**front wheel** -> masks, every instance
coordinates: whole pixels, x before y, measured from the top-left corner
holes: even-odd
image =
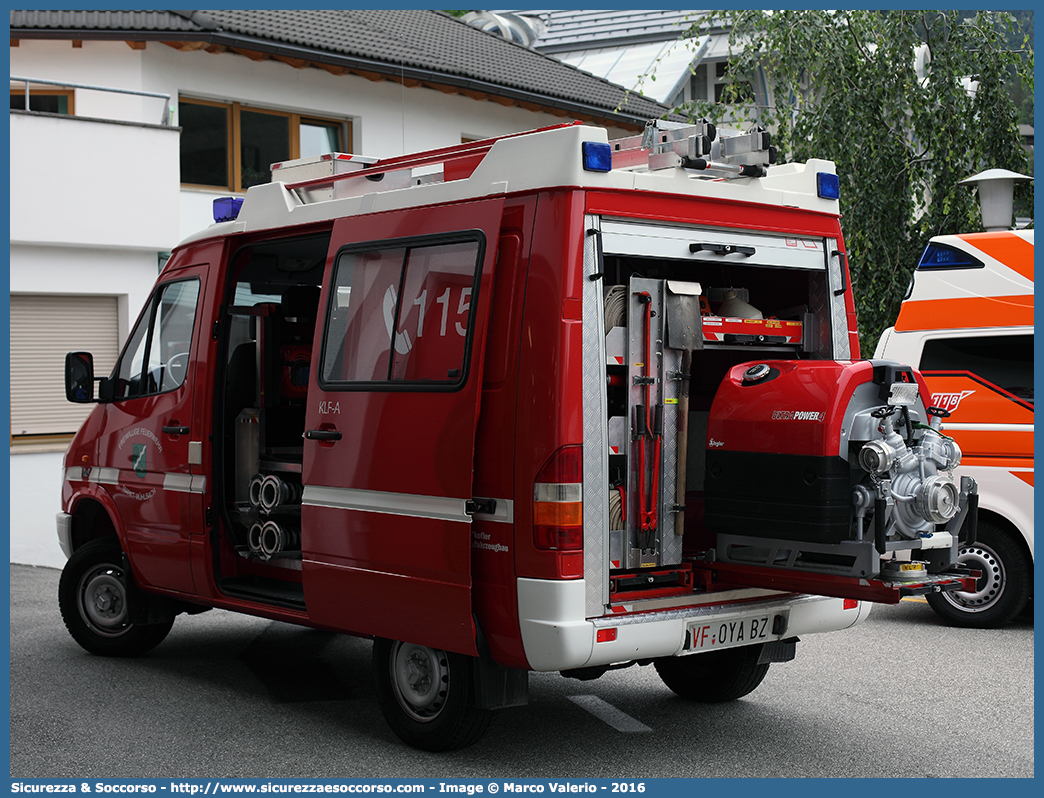
[[[492,719],[492,711],[477,708],[469,704],[472,674],[470,663],[466,656],[417,645],[378,638],[374,641],[373,662],[377,698],[386,720],[397,736],[412,747],[432,752],[458,749],[474,743],[483,735]]]
[[[109,656],[136,656],[154,648],[167,636],[173,624],[173,618],[154,624],[135,624],[130,621],[132,593],[129,583],[130,577],[122,567],[122,552],[115,538],[99,538],[88,542],[75,551],[66,564],[60,577],[58,594],[60,610],[67,629],[78,644],[91,653]]]
[[[928,595],[927,600],[932,609],[950,625],[967,628],[996,628],[1009,622],[1020,613],[1028,601],[1032,572],[1031,565],[1021,546],[1004,529],[987,521],[979,521],[976,543],[960,546],[957,561],[981,573],[973,591],[957,591]]]
[[[683,699],[704,703],[720,703],[739,699],[756,689],[767,675],[770,663],[759,663],[763,645],[753,645],[676,657],[669,657],[656,660],[654,664],[657,672],[667,687]]]

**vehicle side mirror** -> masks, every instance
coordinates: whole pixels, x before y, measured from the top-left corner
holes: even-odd
[[[94,401],[94,378],[93,355],[88,352],[71,352],[66,355],[65,364],[65,387],[67,400],[74,403],[90,403]]]

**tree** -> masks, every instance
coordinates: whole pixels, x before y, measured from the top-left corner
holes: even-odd
[[[991,12],[920,11],[739,10],[713,13],[715,22],[732,26],[728,74],[734,76],[734,91],[727,89],[720,104],[698,102],[680,110],[691,116],[720,121],[727,113],[773,130],[781,162],[823,158],[835,161],[842,180],[841,206],[863,349],[871,351],[884,328],[893,324],[914,267],[930,236],[982,229],[973,191],[958,182],[986,168],[1004,168],[1027,174],[1030,165],[1018,131],[1019,110],[1009,88],[1014,79],[1033,96],[1033,56],[1031,40],[1020,33],[1011,14]],[[764,106],[749,105],[750,82],[764,71],[772,100]],[[1026,181],[1016,190],[1020,207],[1032,207],[1032,184]],[[701,23],[698,19],[687,35],[698,36]]]

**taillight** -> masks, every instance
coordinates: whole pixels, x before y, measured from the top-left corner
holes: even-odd
[[[537,475],[534,487],[533,524],[535,546],[542,550],[565,552],[583,551],[582,462],[582,446],[572,445],[558,449]]]

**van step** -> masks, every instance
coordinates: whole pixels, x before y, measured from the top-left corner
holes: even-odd
[[[269,604],[274,604],[296,609],[305,609],[305,601],[302,585],[275,580],[256,577],[237,577],[223,579],[220,583],[220,589],[225,595],[259,601]]]

